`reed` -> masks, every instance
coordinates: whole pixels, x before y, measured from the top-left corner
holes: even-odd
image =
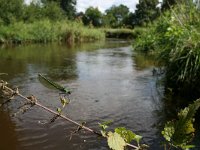
[[[191,0],[181,2],[173,8],[161,15],[161,17],[148,28],[138,38],[133,46],[136,51],[142,51],[147,53],[152,52],[158,55],[158,61],[165,65],[166,71],[166,86],[172,88],[176,89],[176,91],[182,91],[183,94],[186,91],[191,94],[191,91],[193,94],[199,92],[198,88],[200,84],[198,77],[200,73],[200,10],[196,6]]]
[[[105,38],[105,34],[99,29],[92,29],[88,27],[83,26],[81,23],[77,22],[63,21],[59,21],[53,22],[49,20],[39,20],[41,21],[36,21],[32,23],[27,23],[19,22],[12,24],[8,26],[3,26],[3,24],[0,28],[0,43],[25,43],[29,42],[34,43],[43,43],[59,41],[75,42],[90,41],[98,40],[102,40]]]

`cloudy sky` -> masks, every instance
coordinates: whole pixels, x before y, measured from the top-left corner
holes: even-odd
[[[117,6],[121,4],[126,5],[128,8],[129,6],[130,11],[134,12],[136,4],[137,4],[139,0],[77,0],[77,7],[76,5],[77,11],[83,11],[84,13],[85,9],[86,9],[91,6],[96,7],[98,7],[100,11],[104,12],[105,10],[109,8],[113,5],[117,5]]]
[[[76,8],[78,12],[82,11],[84,12],[87,8],[91,6],[96,7],[98,7],[100,11],[104,12],[107,9],[114,5],[115,5],[119,6],[117,5],[123,4],[127,6],[128,8],[129,6],[130,11],[134,12],[136,4],[137,4],[139,0],[77,0],[77,4]],[[24,0],[27,2],[25,3],[30,3],[31,0]]]

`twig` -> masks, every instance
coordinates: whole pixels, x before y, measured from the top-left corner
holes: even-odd
[[[84,129],[99,136],[102,136],[102,134],[88,127],[84,126],[84,125],[77,122],[63,115],[58,113],[58,112],[52,110],[38,102],[38,101],[33,95],[29,97],[26,97],[21,94],[20,94],[18,90],[16,91],[15,91],[12,89],[6,86],[3,87],[11,92],[15,93],[15,95],[20,97],[26,100],[32,104],[33,105],[35,105],[45,110],[46,110],[46,111],[58,116],[63,119],[68,121],[82,128],[83,129]],[[135,149],[139,149],[140,148],[136,146],[128,143],[125,144],[130,147]]]

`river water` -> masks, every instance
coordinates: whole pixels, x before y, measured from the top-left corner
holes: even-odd
[[[8,75],[1,76],[1,78],[18,87],[21,93],[28,96],[32,94],[37,97],[42,104],[54,110],[61,105],[59,99],[59,92],[44,85],[38,78],[38,72],[62,85],[71,89],[72,93],[70,97],[71,101],[63,113],[74,120],[80,122],[85,121],[87,126],[96,130],[100,130],[97,123],[109,120],[113,121],[110,130],[116,127],[125,127],[144,137],[142,142],[149,145],[153,149],[163,149],[160,143],[162,139],[160,136],[161,129],[160,127],[165,119],[165,107],[161,98],[162,88],[156,88],[157,77],[152,75],[152,70],[154,66],[154,62],[143,55],[136,55],[132,49],[129,42],[118,40],[108,40],[105,42],[89,43],[72,45],[59,44],[37,45],[27,45],[12,47],[0,47],[0,73],[8,73]],[[22,99],[18,98],[16,100],[3,106],[0,110],[0,150],[76,150],[101,150],[108,149],[105,140],[94,135],[86,131],[81,131],[73,135],[71,140],[69,140],[71,134],[77,127],[70,123],[59,119],[52,123],[47,123],[54,116],[35,106],[23,114],[17,114],[14,118],[12,116],[24,102]],[[6,100],[0,99],[1,103]]]

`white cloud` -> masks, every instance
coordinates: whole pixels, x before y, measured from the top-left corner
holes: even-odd
[[[118,6],[118,5],[122,4],[127,6],[130,10],[130,11],[134,12],[136,4],[137,4],[139,0],[77,0],[77,3],[76,8],[78,12],[82,11],[84,12],[87,8],[91,6],[96,7],[98,7],[99,10],[103,12],[107,9],[114,5]],[[32,0],[25,0],[25,3],[29,4]]]
[[[105,10],[109,8],[113,5],[117,5],[117,6],[121,4],[126,5],[128,8],[129,6],[130,11],[134,12],[136,4],[137,4],[139,0],[77,0],[77,4],[76,7],[78,12],[82,11],[84,12],[87,8],[91,6],[96,7],[98,7],[100,11],[104,12]]]

